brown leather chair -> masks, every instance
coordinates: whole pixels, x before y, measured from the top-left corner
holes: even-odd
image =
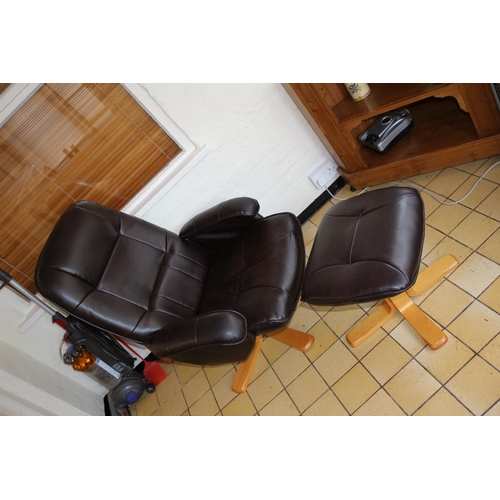
[[[305,252],[300,222],[293,214],[283,213],[265,217],[260,216],[258,202],[250,198],[235,198],[205,211],[186,223],[178,235],[140,219],[89,201],[80,201],[73,204],[62,215],[49,237],[40,255],[35,274],[35,284],[41,294],[71,315],[104,331],[148,346],[156,357],[203,365],[240,362],[233,386],[235,392],[245,392],[265,334],[305,352],[311,347],[314,338],[307,334],[286,328],[296,307],[301,292],[305,263]]]

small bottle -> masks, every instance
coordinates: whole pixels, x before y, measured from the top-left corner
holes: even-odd
[[[371,90],[368,84],[364,83],[344,83],[344,84],[353,100],[357,101],[361,100],[365,98],[370,94]]]

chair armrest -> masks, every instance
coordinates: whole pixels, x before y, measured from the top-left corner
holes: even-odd
[[[256,342],[253,333],[247,331],[247,324],[245,318],[237,312],[228,310],[221,310],[202,314],[179,322],[163,328],[153,335],[150,341],[150,350],[157,357],[166,357],[180,361],[201,364],[215,364],[245,360]]]
[[[197,215],[185,224],[180,231],[179,236],[190,241],[198,243],[210,249],[214,249],[243,232],[251,225],[263,217],[258,213],[260,206],[256,199],[245,197],[231,199],[223,202]]]

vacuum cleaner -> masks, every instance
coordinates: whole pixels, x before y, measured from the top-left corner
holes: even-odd
[[[150,393],[155,392],[155,386],[147,380],[144,374],[134,370],[134,363],[136,359],[125,349],[118,342],[114,337],[91,326],[71,316],[65,316],[51,307],[16,281],[5,271],[0,268],[0,289],[8,285],[27,299],[35,303],[50,315],[53,322],[65,330],[59,351],[64,364],[71,365],[74,370],[82,372],[92,377],[109,390],[108,401],[111,415],[129,415],[128,406],[138,401],[146,391]]]

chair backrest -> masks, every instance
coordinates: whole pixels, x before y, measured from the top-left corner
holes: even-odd
[[[196,315],[199,310],[208,270],[209,251],[180,238],[171,232],[140,219],[89,201],[80,201],[71,205],[63,214],[50,235],[39,258],[35,274],[35,283],[39,292],[45,297],[68,313],[106,331],[144,343],[160,328]]]

